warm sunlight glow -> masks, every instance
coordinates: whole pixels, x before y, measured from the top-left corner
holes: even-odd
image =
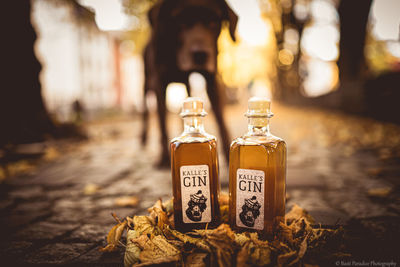
[[[290,50],[286,49],[281,49],[278,54],[278,58],[281,64],[286,65],[291,65],[293,62],[294,58],[293,54]]]
[[[311,15],[313,19],[320,22],[333,23],[337,23],[339,19],[337,10],[336,9],[331,2],[324,0],[315,0],[310,3],[311,9]]]
[[[166,95],[167,109],[172,112],[176,113],[180,113],[182,103],[184,99],[188,96],[187,93],[186,87],[184,84],[180,83],[172,83],[170,84],[169,84],[166,91]]]
[[[127,28],[129,23],[129,20],[127,16],[123,11],[122,6],[120,0],[80,0],[79,2],[83,5],[87,6],[94,9],[96,16],[95,15],[96,23],[101,30],[123,30]]]
[[[327,62],[315,59],[311,59],[305,63],[307,67],[307,75],[304,81],[304,90],[306,94],[311,97],[319,96],[327,93],[333,89],[337,85],[338,79],[338,69],[336,64],[332,62]]]
[[[370,16],[372,23],[372,32],[375,37],[379,40],[398,40],[400,37],[400,27],[399,29],[400,21],[400,0],[380,0],[378,1],[373,1],[371,7]]]
[[[249,0],[245,1],[241,0],[228,0],[228,2],[233,10],[234,10],[239,17],[238,28],[238,32],[240,39],[250,45],[258,46],[266,44],[269,31],[268,26],[262,18],[258,3],[256,0]]]
[[[329,61],[333,61],[338,58],[339,52],[337,45],[339,40],[339,32],[338,28],[334,26],[329,24],[325,25],[313,25],[304,29],[301,44],[302,51],[310,56],[318,58],[322,60]]]
[[[272,98],[272,94],[271,89],[269,85],[267,80],[260,79],[256,79],[251,85],[249,89],[250,89],[250,96],[265,97],[270,99]]]

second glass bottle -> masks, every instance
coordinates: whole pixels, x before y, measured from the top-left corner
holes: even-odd
[[[229,171],[229,212],[230,224],[233,229],[237,231],[254,231],[259,233],[262,238],[268,238],[272,236],[279,223],[284,221],[285,209],[286,165],[286,143],[281,139],[271,134],[269,128],[269,120],[273,115],[270,110],[270,101],[267,99],[254,97],[249,100],[248,105],[248,110],[246,114],[248,118],[248,132],[232,142],[230,150]]]
[[[185,232],[195,229],[204,229],[208,223],[211,228],[218,225],[220,218],[220,212],[218,200],[219,192],[217,149],[216,137],[205,132],[203,121],[203,117],[207,114],[204,110],[202,100],[195,98],[187,98],[183,103],[181,115],[184,121],[184,130],[182,134],[172,140],[170,145],[171,151],[171,161],[173,192],[174,218],[175,228]]]

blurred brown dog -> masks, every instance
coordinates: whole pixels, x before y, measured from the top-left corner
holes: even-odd
[[[226,159],[228,159],[230,141],[228,132],[222,114],[222,99],[223,94],[220,90],[217,79],[217,40],[221,30],[222,21],[227,21],[229,25],[230,36],[235,42],[235,33],[238,17],[224,0],[160,0],[150,10],[148,14],[150,23],[152,27],[152,34],[144,53],[145,72],[144,99],[149,91],[155,92],[157,99],[157,105],[161,137],[162,154],[159,163],[160,167],[169,166],[168,137],[166,127],[166,88],[169,83],[174,82],[184,83],[190,96],[190,86],[188,80],[190,73],[197,72],[203,75],[206,81],[208,95],[218,124]],[[142,144],[146,144],[148,124],[148,111],[144,100]]]

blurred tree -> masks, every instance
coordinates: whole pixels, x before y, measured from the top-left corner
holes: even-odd
[[[399,99],[400,93],[396,88],[400,82],[400,72],[392,71],[376,76],[367,66],[365,53],[366,49],[366,42],[368,35],[367,26],[372,0],[337,0],[340,25],[339,57],[337,62],[339,70],[339,88],[327,94],[313,98],[304,96],[301,87],[303,83],[302,79],[304,71],[301,66],[300,61],[302,55],[300,45],[300,41],[305,27],[310,21],[309,7],[312,0],[260,0],[262,10],[265,16],[269,18],[274,26],[278,49],[276,62],[278,67],[277,81],[279,90],[275,91],[275,97],[285,102],[298,104],[319,106],[340,109],[351,112],[366,114],[382,119],[400,123],[400,119],[397,115],[400,109],[395,99]],[[294,30],[299,36],[297,46],[288,51],[285,45],[285,30]],[[375,55],[375,61],[378,56],[381,63],[383,54],[376,49],[383,49],[384,43],[374,45],[376,51],[369,56]],[[292,57],[289,63],[286,53]],[[288,64],[282,64],[282,59],[288,61]],[[373,61],[375,65],[380,64]]]
[[[340,55],[338,61],[340,86],[338,91],[341,95],[340,97],[341,107],[345,110],[356,112],[363,112],[365,109],[364,87],[364,83],[366,78],[366,65],[364,51],[366,36],[368,18],[372,0],[353,0],[351,1],[341,1],[338,9],[340,20],[340,41],[339,45]]]
[[[329,94],[314,98],[309,98],[303,95],[300,90],[302,82],[300,61],[301,57],[300,41],[305,27],[310,21],[309,8],[311,0],[273,0],[269,6],[269,10],[264,13],[270,17],[276,17],[276,13],[281,15],[281,21],[273,20],[279,52],[284,52],[285,44],[284,35],[287,30],[291,29],[298,33],[299,36],[296,48],[292,49],[293,57],[292,63],[284,65],[278,59],[278,81],[280,90],[277,91],[276,97],[283,101],[291,103],[296,103],[320,105],[326,107],[342,108],[346,110],[359,112],[363,110],[363,105],[362,96],[360,90],[362,86],[361,82],[365,80],[365,62],[364,49],[366,33],[366,27],[370,8],[372,0],[362,0],[340,1],[338,11],[340,19],[340,53],[338,62],[339,70],[340,85],[339,89]]]
[[[158,1],[156,0],[122,0],[123,5],[125,13],[133,17],[135,22],[133,26],[134,26],[132,30],[127,34],[126,38],[134,41],[135,45],[135,53],[141,53],[147,43],[150,32],[150,28],[147,13],[150,8]]]
[[[0,149],[5,149],[6,152],[12,152],[13,145],[17,144],[43,141],[48,137],[75,137],[82,138],[86,136],[81,130],[74,125],[70,124],[55,124],[47,111],[42,97],[39,76],[42,67],[35,55],[34,46],[37,37],[34,29],[31,23],[31,2],[28,0],[20,1],[7,1],[4,3],[8,14],[7,21],[3,30],[2,50],[3,54],[2,62],[4,73],[2,83],[2,88],[0,91]]]
[[[303,72],[300,61],[302,55],[300,45],[301,38],[306,25],[310,23],[310,16],[309,11],[311,0],[260,0],[264,14],[271,20],[275,30],[278,49],[277,57],[282,56],[281,52],[285,52],[285,44],[284,35],[286,30],[291,29],[298,33],[299,36],[296,48],[292,49],[293,59],[290,64],[284,65],[277,58],[278,72],[277,80],[279,89],[276,92],[275,97],[283,101],[291,103],[311,105],[317,105],[325,107],[338,108],[352,112],[363,113],[368,112],[367,94],[365,90],[366,86],[366,81],[370,78],[366,61],[365,52],[364,54],[367,34],[367,24],[372,0],[364,0],[338,1],[338,11],[340,22],[340,27],[339,56],[338,61],[340,86],[337,90],[322,96],[311,98],[304,96],[301,89]]]
[[[0,147],[7,144],[33,142],[42,140],[46,134],[54,133],[55,127],[46,110],[41,93],[41,86],[39,80],[39,74],[41,70],[41,65],[35,56],[34,49],[34,43],[36,39],[36,34],[31,24],[30,17],[31,5],[29,0],[21,1],[5,1],[8,23],[4,25],[2,45],[3,57],[2,63],[5,74],[3,77],[2,86],[3,87],[0,91]]]

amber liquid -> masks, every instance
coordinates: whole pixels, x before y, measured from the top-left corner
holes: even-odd
[[[258,232],[261,238],[266,239],[273,237],[276,227],[279,223],[284,221],[285,210],[286,170],[286,145],[284,141],[275,137],[263,137],[264,140],[257,140],[257,137],[251,137],[251,144],[244,138],[238,138],[232,144],[230,150],[229,177],[229,218],[232,229],[239,231],[253,231]],[[238,168],[243,169],[261,170],[265,173],[264,196],[264,226],[263,230],[256,230],[249,228],[238,227],[236,224],[236,202],[237,204],[236,193],[237,179],[236,174]]]
[[[203,142],[199,142],[183,143],[178,140],[171,143],[171,162],[172,174],[173,192],[174,218],[175,228],[184,232],[190,231],[196,229],[213,228],[219,225],[220,219],[220,212],[218,200],[219,194],[218,166],[217,157],[217,148],[215,139]],[[208,165],[209,170],[211,210],[211,222],[207,223],[184,223],[182,212],[182,203],[180,170],[181,166],[185,166],[187,165]]]

